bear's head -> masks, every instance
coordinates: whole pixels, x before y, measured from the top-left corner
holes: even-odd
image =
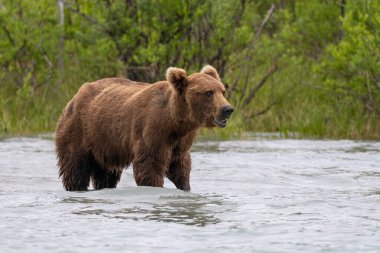
[[[229,118],[233,111],[233,109],[225,97],[225,88],[216,70],[211,66],[207,64],[199,73],[195,73],[187,77],[186,71],[182,69],[170,67],[166,73],[166,78],[169,83],[174,86],[178,93],[185,101],[189,111],[191,119],[202,126],[209,127],[225,127]]]

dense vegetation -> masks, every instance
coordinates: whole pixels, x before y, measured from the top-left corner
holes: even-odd
[[[124,76],[131,79],[151,82],[163,79],[167,66],[182,67],[190,72],[199,71],[204,64],[211,64],[217,68],[229,90],[229,98],[237,110],[228,128],[217,132],[224,136],[239,135],[249,131],[276,132],[312,137],[380,139],[380,20],[380,5],[379,1],[313,0],[282,0],[272,1],[259,0],[221,1],[203,0],[106,0],[83,1],[74,0],[1,0],[0,8],[0,135],[27,134],[54,130],[56,120],[64,106],[83,82],[111,76]]]

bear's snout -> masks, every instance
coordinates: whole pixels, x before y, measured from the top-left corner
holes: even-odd
[[[234,110],[232,107],[233,106],[228,105],[226,107],[225,105],[222,109],[222,116],[225,118],[229,118],[232,113]]]
[[[213,121],[214,125],[215,125],[222,128],[226,127],[228,117],[229,119],[231,115],[234,109],[233,109],[231,105],[227,105],[218,110],[218,115],[216,116],[214,116]]]

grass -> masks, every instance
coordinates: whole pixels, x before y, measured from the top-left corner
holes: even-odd
[[[54,131],[55,125],[60,113],[62,110],[65,103],[64,99],[55,96],[45,90],[40,90],[36,92],[32,91],[33,90],[18,92],[19,91],[13,92],[10,90],[6,90],[2,89],[0,95],[0,101],[1,105],[0,112],[0,136],[17,136],[48,132]]]
[[[226,139],[242,139],[252,137],[252,133],[277,133],[277,136],[287,138],[306,138],[359,139],[380,140],[380,121],[378,117],[363,114],[359,104],[349,104],[345,105],[339,104],[334,99],[317,92],[312,93],[301,88],[297,94],[275,107],[266,114],[253,118],[248,117],[249,109],[240,112],[237,107],[226,128],[202,129],[200,133],[200,138],[225,140]],[[0,88],[0,137],[32,135],[54,131],[56,122],[66,103],[75,93],[78,87],[69,88],[65,86],[57,90],[48,89],[42,89],[35,91],[26,86],[20,89]]]

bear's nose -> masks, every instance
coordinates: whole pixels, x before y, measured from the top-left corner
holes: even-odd
[[[229,118],[232,113],[234,109],[229,105],[226,106],[222,108],[222,113],[224,117]]]

